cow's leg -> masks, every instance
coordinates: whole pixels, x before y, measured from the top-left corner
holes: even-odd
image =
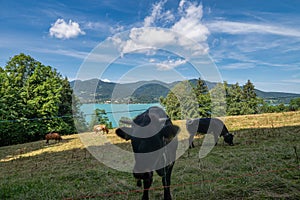
[[[149,200],[149,188],[150,188],[153,181],[153,172],[148,173],[146,174],[150,176],[144,179],[143,180],[144,189],[143,193],[142,200]]]
[[[171,177],[171,175],[174,163],[170,165],[169,166],[164,168],[165,171],[166,169],[166,171],[162,177],[162,181],[164,188],[164,200],[170,200],[172,199],[170,191]]]
[[[214,136],[215,147],[217,144],[219,139],[219,135],[218,132],[219,134],[218,130],[214,130],[210,133]]]
[[[190,148],[195,148],[195,146],[193,142],[193,140],[190,146]]]
[[[143,200],[149,200],[149,188],[150,188],[152,183],[152,179],[145,179],[144,181],[143,179],[144,189],[142,199]]]
[[[193,142],[195,134],[191,134],[189,138],[189,148],[194,148],[195,147]]]
[[[214,134],[215,147],[217,145],[219,137],[218,138],[218,134]]]

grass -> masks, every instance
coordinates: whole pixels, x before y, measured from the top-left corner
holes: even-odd
[[[234,141],[236,145],[232,147],[224,144],[221,137],[218,145],[203,159],[199,159],[198,154],[203,138],[198,136],[195,142],[196,148],[188,150],[176,161],[172,176],[172,195],[174,199],[300,199],[300,112],[283,113],[226,117],[225,122],[230,131],[236,132]],[[52,141],[50,145],[45,145],[45,141],[41,141],[24,144],[2,147],[0,149],[0,199],[123,199],[140,199],[142,194],[137,191],[136,183],[131,173],[121,172],[110,168],[101,163],[90,154],[82,143],[78,135],[63,136],[63,142],[59,143]],[[150,199],[162,199],[163,191],[160,177],[155,174],[154,181],[150,195]],[[130,150],[130,144],[118,139],[111,130],[108,138],[122,148]],[[104,153],[109,155],[110,151]]]

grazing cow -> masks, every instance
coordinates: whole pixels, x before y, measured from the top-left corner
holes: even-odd
[[[45,135],[46,143],[47,144],[49,144],[49,140],[61,141],[62,139],[62,137],[57,133],[49,133]]]
[[[230,145],[233,145],[233,134],[230,133],[225,125],[220,119],[214,118],[199,118],[197,119],[187,120],[186,124],[188,132],[189,132],[190,136],[189,140],[190,144],[190,148],[194,148],[193,140],[196,133],[204,133],[204,134],[208,133],[212,133],[214,136],[215,141],[215,145],[217,145],[218,140],[219,136],[223,136],[224,137],[224,141]]]
[[[107,129],[106,125],[102,124],[98,125],[95,125],[94,128],[94,132],[96,133],[100,133],[102,131],[104,133],[108,134],[109,132],[108,127]]]
[[[131,143],[135,159],[135,163],[133,171],[133,175],[137,180],[137,186],[141,186],[143,181],[144,189],[142,199],[147,200],[149,199],[148,193],[153,180],[153,171],[155,171],[162,177],[162,181],[164,188],[164,200],[171,200],[170,186],[172,169],[175,162],[178,143],[176,135],[179,131],[179,127],[172,124],[170,119],[162,108],[154,106],[156,107],[151,107],[146,111],[135,117],[133,121],[120,121],[120,122],[131,125],[131,127],[121,127],[116,130],[116,134],[120,137],[126,140],[131,140]]]

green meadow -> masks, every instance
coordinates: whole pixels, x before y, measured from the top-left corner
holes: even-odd
[[[229,146],[223,143],[223,138],[220,138],[219,142],[206,157],[199,159],[199,151],[204,137],[200,135],[195,138],[195,148],[187,150],[176,162],[172,174],[171,192],[174,199],[290,199],[300,199],[300,112],[285,112],[280,113],[238,116],[229,116],[225,118],[225,123],[230,131],[235,133],[234,140],[235,146]],[[85,148],[78,135],[63,136],[63,141],[59,143],[50,140],[50,145],[45,145],[45,140],[23,144],[1,147],[0,152],[0,199],[129,199],[141,199],[141,188],[136,187],[136,182],[131,173],[121,172],[107,167],[92,156]],[[150,193],[150,199],[163,199],[163,190],[160,178],[156,173]],[[112,142],[121,147],[130,150],[130,143],[124,142],[115,136],[113,129],[107,136]]]

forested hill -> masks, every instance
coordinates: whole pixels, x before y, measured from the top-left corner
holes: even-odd
[[[81,100],[81,102],[87,103],[96,101],[98,102],[102,102],[111,100],[115,87],[118,94],[114,93],[114,101],[119,103],[126,102],[141,103],[145,103],[158,102],[160,97],[166,97],[169,91],[169,88],[171,88],[179,82],[166,83],[158,81],[141,81],[133,83],[121,84],[110,82],[106,82],[96,79],[81,81],[82,80],[71,81],[70,84],[73,89],[75,93]],[[288,103],[293,98],[300,97],[300,94],[289,93],[279,92],[266,92],[256,89],[255,90],[257,96],[265,100],[270,103]],[[213,88],[217,84],[212,82],[207,81],[205,82],[209,89]],[[191,84],[196,84],[197,79],[190,80]]]

